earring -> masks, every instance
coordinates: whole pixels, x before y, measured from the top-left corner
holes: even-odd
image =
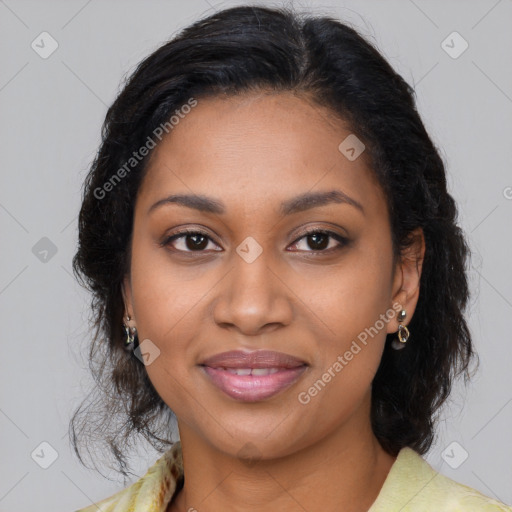
[[[136,333],[136,328],[134,327],[129,327],[125,322],[124,326],[125,332],[126,333],[125,348],[130,349],[131,349],[134,343],[134,341]],[[129,315],[127,315],[126,320],[128,323],[131,319]]]
[[[399,323],[398,330],[398,338],[395,338],[392,342],[392,348],[396,350],[400,350],[404,348],[406,343],[410,337],[410,333],[407,327],[401,323],[405,320],[406,316],[406,310],[401,310],[398,315],[397,319]]]

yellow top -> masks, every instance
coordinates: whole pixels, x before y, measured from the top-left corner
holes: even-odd
[[[436,471],[414,450],[406,447],[400,451],[389,472],[378,496],[368,512],[512,512],[512,507],[505,505],[449,478]],[[176,489],[177,479],[183,476],[183,465],[180,442],[177,442],[154,463],[143,477],[131,485],[110,497],[75,512],[164,512]]]

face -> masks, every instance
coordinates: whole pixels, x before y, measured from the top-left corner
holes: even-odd
[[[410,300],[402,294],[403,274],[394,261],[386,199],[370,168],[366,152],[351,160],[337,148],[351,133],[349,127],[309,101],[287,93],[272,94],[256,93],[236,98],[199,100],[197,105],[155,149],[135,203],[131,267],[123,288],[126,310],[150,354],[146,368],[155,389],[178,418],[180,430],[185,428],[223,452],[236,455],[247,442],[256,446],[262,458],[284,456],[327,437],[361,414],[369,424],[367,405],[373,379],[381,359],[386,333],[397,331],[396,306]]]

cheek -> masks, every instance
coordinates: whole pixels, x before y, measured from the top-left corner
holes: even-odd
[[[348,255],[341,265],[326,278],[322,280],[309,305],[311,309],[321,321],[313,320],[323,326],[322,332],[328,334],[318,342],[320,352],[317,357],[318,364],[307,383],[310,388],[302,390],[318,405],[322,402],[339,403],[338,414],[344,415],[343,407],[350,408],[360,400],[368,390],[380,363],[386,336],[387,318],[392,319],[391,315],[385,316],[390,309],[390,300],[392,288],[392,277],[391,273],[392,259],[391,244],[387,245],[385,239],[379,243],[362,245]],[[315,393],[323,395],[315,399]]]
[[[318,432],[324,432],[338,424],[351,415],[369,395],[372,382],[381,360],[386,334],[386,323],[381,319],[389,309],[390,286],[391,278],[389,269],[391,260],[373,257],[358,255],[350,265],[335,274],[335,278],[325,281],[322,292],[315,295],[315,301],[311,307],[318,311],[323,324],[329,328],[322,330],[329,334],[322,339],[318,339],[318,353],[315,367],[299,391],[298,400],[303,406],[308,418],[315,418],[314,428]]]
[[[171,262],[169,256],[164,249],[154,246],[153,242],[134,236],[131,266],[131,278],[133,307],[138,329],[139,342],[148,339],[155,344],[159,351],[158,357],[146,367],[149,378],[157,391],[167,405],[181,416],[186,416],[192,404],[188,404],[188,398],[194,384],[187,376],[194,357],[193,346],[194,335],[207,329],[207,316],[203,310],[208,300],[208,291],[213,290],[218,279],[213,272],[203,271],[202,276],[195,267],[181,268]]]
[[[138,324],[140,322],[139,341],[148,339],[158,347],[158,356],[146,368],[148,376],[157,392],[168,407],[186,421],[194,405],[190,401],[193,385],[188,376],[190,361],[191,335],[197,327],[197,320],[194,316],[195,308],[204,294],[190,287],[182,288],[180,281],[171,275],[162,275],[155,266],[132,281],[135,291],[138,283],[139,294],[134,308]]]
[[[389,309],[392,289],[392,276],[391,272],[392,260],[391,249],[385,251],[385,246],[380,248],[361,245],[350,252],[340,264],[328,270],[323,270],[323,276],[316,275],[317,286],[312,286],[310,281],[306,288],[306,279],[303,284],[308,293],[303,295],[311,309],[328,330],[334,339],[341,339],[345,342],[355,338],[362,332],[376,323],[382,313]],[[382,328],[380,321],[377,328]]]
[[[147,236],[134,236],[133,250],[131,265],[131,279],[133,294],[134,313],[143,336],[152,339],[157,343],[164,344],[169,339],[175,339],[175,332],[182,330],[187,323],[188,317],[193,316],[194,309],[205,295],[205,291],[208,287],[208,279],[200,276],[192,267],[180,268],[171,262],[170,256],[164,248],[159,247]],[[212,279],[211,288],[215,284]]]

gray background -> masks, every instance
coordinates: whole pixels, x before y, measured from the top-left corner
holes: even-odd
[[[100,127],[109,104],[114,100],[122,77],[177,30],[205,14],[240,2],[216,2],[212,0],[122,2],[91,0],[59,2],[0,0],[0,76],[1,142],[0,225],[1,229],[0,304],[2,347],[0,370],[0,511],[71,511],[119,491],[123,482],[109,481],[81,467],[71,451],[67,434],[68,418],[91,384],[83,354],[90,335],[87,322],[89,298],[71,275],[71,260],[75,249],[81,184],[99,143]],[[438,442],[426,458],[441,473],[512,504],[512,390],[510,333],[512,312],[511,235],[512,206],[511,139],[512,130],[511,1],[339,1],[293,3],[297,8],[308,8],[349,21],[371,39],[417,92],[418,108],[448,167],[450,188],[460,207],[460,220],[474,252],[470,273],[473,296],[469,316],[476,346],[481,358],[480,370],[467,390],[458,384],[440,422]],[[50,33],[60,46],[45,60],[30,45],[44,30]],[[448,55],[441,43],[456,30],[470,45],[457,59]],[[142,445],[136,464],[140,476],[156,458],[157,454]],[[452,52],[461,50],[461,40],[447,39]],[[59,456],[52,462],[52,448]],[[53,462],[46,470],[39,466]]]

